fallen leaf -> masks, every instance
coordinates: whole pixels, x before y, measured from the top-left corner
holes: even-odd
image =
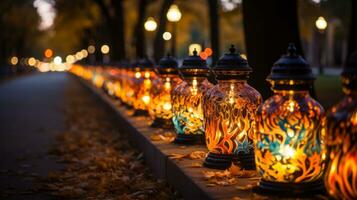
[[[255,185],[247,184],[249,185],[241,186],[236,186],[237,189],[242,190],[251,190],[254,186]]]
[[[190,163],[192,164],[188,167],[195,168],[201,168],[202,167],[202,163],[198,162],[193,162],[195,163]]]

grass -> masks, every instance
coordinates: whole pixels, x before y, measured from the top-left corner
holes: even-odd
[[[315,89],[317,97],[319,101],[323,106],[326,109],[330,108],[333,105],[340,101],[343,95],[342,90],[342,85],[341,81],[340,76],[328,75],[318,75],[316,80],[315,83]]]

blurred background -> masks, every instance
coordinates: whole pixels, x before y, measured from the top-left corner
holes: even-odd
[[[40,62],[71,63],[78,61],[90,64],[101,62],[112,63],[126,59],[131,60],[147,56],[156,61],[169,51],[181,59],[188,55],[190,50],[197,48],[202,50],[200,56],[212,64],[233,44],[237,47],[243,56],[247,57],[254,70],[252,81],[263,85],[263,97],[268,95],[268,87],[265,82],[265,78],[271,66],[285,51],[288,41],[296,42],[301,53],[314,69],[315,73],[319,75],[316,84],[318,97],[324,99],[330,96],[330,91],[336,91],[337,100],[341,90],[338,76],[348,56],[355,47],[356,39],[351,39],[350,34],[352,28],[357,29],[351,23],[353,5],[351,0],[278,0],[262,2],[257,0],[243,1],[239,0],[105,0],[1,0],[0,4],[0,60],[2,77],[11,74],[29,70],[28,66],[37,66]],[[50,67],[42,67],[42,71],[49,71]],[[294,35],[293,31],[298,32],[298,36]],[[259,49],[264,53],[258,55]],[[57,71],[65,70],[64,66]],[[278,52],[273,55],[268,52]],[[324,104],[331,105],[332,101]],[[259,61],[263,59],[264,63]]]

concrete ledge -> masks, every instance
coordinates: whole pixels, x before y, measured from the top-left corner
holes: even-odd
[[[195,146],[185,146],[183,147],[175,144],[162,141],[150,141],[150,135],[163,130],[162,129],[152,128],[149,125],[151,121],[148,117],[135,117],[131,116],[132,112],[128,110],[106,94],[89,83],[79,78],[78,78],[83,84],[109,107],[114,112],[118,124],[122,129],[122,131],[128,133],[130,140],[137,148],[143,152],[147,164],[152,170],[155,175],[159,178],[167,180],[169,184],[176,188],[185,199],[191,199],[195,200],[200,199],[231,199],[236,196],[240,199],[255,199],[258,197],[250,190],[241,190],[237,189],[250,185],[257,185],[257,179],[245,178],[239,178],[237,184],[233,186],[223,186],[207,187],[204,178],[203,171],[207,170],[212,171],[219,171],[202,167],[200,168],[195,168],[191,167],[192,163],[199,161],[196,160],[183,159],[179,161],[169,158],[169,155],[173,153],[183,154],[187,154],[194,151],[203,151],[207,152],[206,146],[193,145]]]

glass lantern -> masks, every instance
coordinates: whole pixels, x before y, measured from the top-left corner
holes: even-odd
[[[121,82],[120,80],[121,86],[119,95],[122,102],[128,109],[131,109],[133,107],[134,97],[135,92],[134,91],[134,87],[135,81],[136,79],[134,75],[136,70],[139,70],[137,66],[138,66],[137,63],[129,63],[125,65],[124,66],[122,73]]]
[[[106,67],[104,74],[104,78],[105,82],[104,83],[103,88],[108,95],[112,97],[115,97],[115,83],[118,77],[119,71],[118,67],[111,66],[107,68]]]
[[[257,170],[261,178],[259,185],[260,189],[267,191],[281,192],[284,194],[298,195],[319,193],[324,191],[322,176],[324,171],[325,165],[326,151],[321,139],[321,127],[324,111],[321,105],[309,95],[309,91],[315,79],[310,68],[304,59],[296,53],[296,49],[294,45],[290,43],[287,54],[282,56],[273,66],[270,74],[267,79],[271,84],[274,95],[266,100],[259,108],[257,112],[256,127],[256,131],[254,135],[256,164]]]
[[[233,44],[230,49],[230,52],[221,57],[217,64],[212,70],[216,77],[218,84],[206,92],[203,99],[203,105],[205,124],[206,143],[209,153],[205,159],[204,166],[211,168],[224,169],[228,168],[232,164],[232,159],[236,160],[239,167],[243,169],[255,169],[253,142],[253,135],[255,116],[256,111],[258,107],[262,102],[262,98],[258,91],[247,84],[247,80],[252,71],[246,60],[241,57],[235,50]]]
[[[197,55],[197,51],[193,50],[193,55],[188,57],[184,60],[182,65],[179,69],[183,81],[175,87],[172,93],[172,105],[173,117],[172,119],[176,133],[175,143],[184,144],[204,143],[204,131],[203,122],[204,124],[202,105],[202,96],[212,85],[207,79],[209,72],[206,62]]]
[[[152,127],[165,128],[173,128],[172,119],[172,110],[171,97],[171,93],[173,89],[177,84],[181,82],[178,73],[178,63],[172,56],[168,55],[159,60],[159,66],[155,69],[160,78],[158,83],[153,87],[151,89],[151,95],[152,103],[149,109],[149,114],[153,120]]]
[[[144,58],[139,61],[138,65],[135,69],[134,78],[131,86],[132,86],[134,94],[133,104],[134,110],[135,108],[134,116],[143,115],[148,115],[148,113],[149,107],[151,103],[151,99],[150,90],[154,83],[152,82],[156,79],[156,75],[154,71],[154,66],[152,62],[147,58]]]
[[[325,135],[327,148],[329,153],[328,155],[329,161],[327,171],[325,177],[325,185],[330,195],[331,195],[337,199],[357,199],[357,52],[355,52],[350,59],[342,74],[343,86],[343,90],[346,95],[342,101],[330,109],[326,116]]]

